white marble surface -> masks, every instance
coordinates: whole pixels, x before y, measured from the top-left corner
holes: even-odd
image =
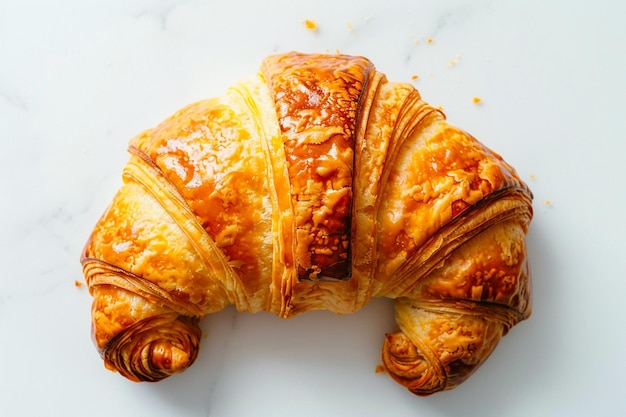
[[[293,2],[289,1],[63,0],[0,0],[0,191],[0,415],[5,416],[375,416],[554,416],[626,416],[626,281],[624,132],[626,85],[625,28],[626,2],[615,1],[339,1]],[[232,308],[208,318],[201,324],[207,335],[196,364],[187,372],[156,384],[135,384],[105,370],[90,340],[89,293],[74,283],[82,278],[78,257],[90,230],[119,185],[128,139],[191,101],[220,94],[231,83],[254,72],[265,55],[288,50],[366,54],[393,80],[413,81],[428,101],[444,107],[449,119],[504,155],[529,183],[535,194],[535,217],[528,237],[534,276],[534,316],[507,335],[486,364],[467,382],[453,391],[426,398],[414,397],[383,374],[375,374],[383,334],[393,327],[391,304],[379,299],[352,316],[337,317],[325,312],[310,313],[285,322],[267,314],[236,314]],[[303,28],[303,19],[316,19],[320,29],[315,32]],[[484,99],[481,105],[471,103],[474,95]]]

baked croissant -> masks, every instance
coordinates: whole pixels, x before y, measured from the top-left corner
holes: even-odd
[[[468,134],[448,124],[441,111],[426,104],[411,84],[389,82],[365,57],[290,53],[266,58],[258,74],[229,88],[223,97],[200,101],[183,109],[153,129],[141,133],[130,141],[130,159],[123,172],[123,185],[95,227],[80,258],[92,300],[93,337],[107,367],[134,381],[157,381],[189,367],[197,356],[201,334],[197,321],[232,304],[240,311],[268,311],[286,319],[310,310],[325,309],[341,314],[356,312],[373,297],[394,298],[397,329],[383,340],[382,363],[392,378],[420,396],[456,387],[479,367],[510,328],[531,314],[531,291],[525,237],[532,215],[532,194],[511,166]]]

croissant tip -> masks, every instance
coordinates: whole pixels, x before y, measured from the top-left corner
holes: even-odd
[[[192,361],[190,355],[186,352],[166,342],[160,342],[153,347],[151,359],[152,365],[154,368],[158,369],[167,374],[171,375],[182,371],[188,368]]]
[[[178,373],[182,372],[192,365],[197,357],[201,333],[196,320],[173,314],[150,317],[137,322],[120,333],[115,337],[103,348],[101,352],[106,368],[119,373],[131,381],[140,382],[156,382]]]

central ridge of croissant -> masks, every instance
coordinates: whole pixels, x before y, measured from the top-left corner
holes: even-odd
[[[323,62],[305,55],[287,54],[266,59],[264,71],[275,105],[285,153],[296,229],[294,254],[299,280],[348,280],[351,276],[351,246],[354,156],[356,127],[358,122],[360,103],[372,65],[366,58],[347,56],[327,56]]]

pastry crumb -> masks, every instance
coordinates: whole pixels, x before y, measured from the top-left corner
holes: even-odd
[[[416,80],[420,77],[417,75],[412,75],[411,78],[411,80],[415,81]]]
[[[531,173],[529,176],[529,177],[531,180],[535,180],[536,178],[536,176],[535,175]]]
[[[552,206],[552,201],[550,199],[546,199],[545,201],[544,199],[544,204],[547,206]]]
[[[347,25],[348,32],[349,31],[353,31],[353,27],[352,23],[348,22]]]
[[[82,287],[83,285],[84,284],[80,281],[76,280],[75,281],[74,283],[76,287]]]
[[[426,42],[429,44],[432,44],[433,43],[433,39],[430,37],[428,37]]]
[[[307,19],[303,21],[303,23],[306,29],[313,31],[317,31],[318,29],[318,25],[316,21],[315,20]]]
[[[453,66],[457,65],[460,61],[460,54],[459,53],[455,54],[455,57],[448,62],[448,66]]]
[[[387,373],[387,371],[385,367],[381,364],[378,364],[375,368],[375,373]]]
[[[474,104],[478,104],[482,103],[482,99],[480,97],[474,96],[476,97],[473,97],[472,101]]]

